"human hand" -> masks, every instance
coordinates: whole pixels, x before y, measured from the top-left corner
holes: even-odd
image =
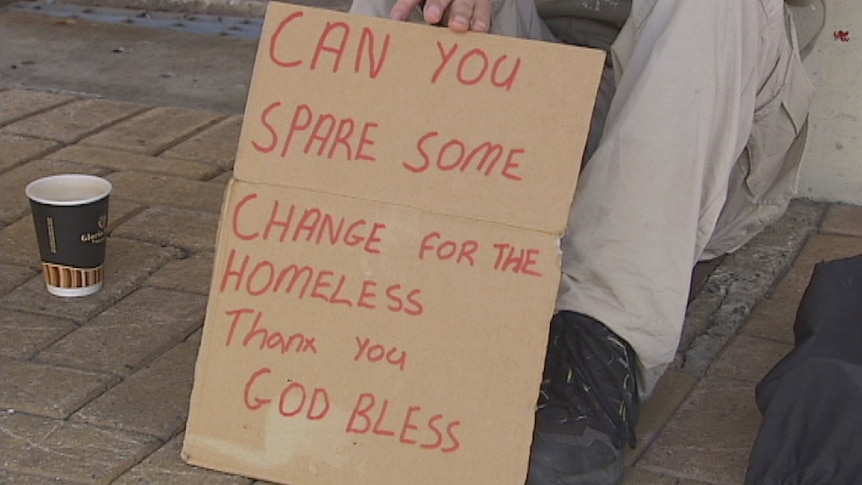
[[[430,24],[440,24],[445,25],[452,30],[458,32],[472,31],[477,32],[488,32],[490,26],[492,11],[491,0],[426,0],[424,4],[423,13],[424,20]],[[411,12],[421,4],[424,0],[397,0],[390,13],[390,18],[397,20],[407,20]]]

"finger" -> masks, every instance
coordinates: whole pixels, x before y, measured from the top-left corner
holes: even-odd
[[[408,19],[412,11],[416,9],[422,1],[420,0],[397,0],[390,12],[390,19],[404,21]]]
[[[425,4],[423,13],[425,21],[430,24],[435,25],[440,23],[444,20],[444,16],[450,7],[450,3],[456,2],[465,0],[427,0]]]
[[[473,16],[470,25],[470,30],[477,32],[488,32],[490,27],[493,8],[490,0],[475,0],[475,3],[473,11]]]
[[[453,0],[450,6],[449,16],[447,26],[452,30],[458,32],[465,32],[469,30],[472,19],[473,19],[474,7],[476,0]]]

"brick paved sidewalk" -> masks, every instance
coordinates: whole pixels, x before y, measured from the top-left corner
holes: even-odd
[[[233,161],[241,119],[208,112],[21,90],[0,90],[0,433],[0,482],[19,484],[66,484],[79,483],[234,484],[265,483],[184,465],[179,456],[208,289],[220,204]],[[748,453],[761,419],[754,404],[754,384],[791,348],[793,315],[815,262],[862,253],[862,208],[799,202],[780,223],[720,265],[690,309],[679,359],[644,406],[639,447],[630,454],[630,484],[739,484],[743,479]],[[40,176],[69,172],[102,175],[113,183],[105,288],[94,296],[78,299],[53,298],[44,289],[24,185]]]

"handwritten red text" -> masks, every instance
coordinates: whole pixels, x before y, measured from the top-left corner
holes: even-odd
[[[295,417],[304,411],[306,419],[313,421],[319,421],[327,416],[330,406],[330,400],[327,391],[322,388],[315,388],[310,391],[300,382],[290,382],[280,392],[278,398],[278,405],[279,413],[285,417]],[[245,386],[244,401],[247,408],[252,411],[259,410],[272,404],[273,399],[269,397],[260,397],[257,387],[259,380],[272,373],[271,368],[262,368],[251,375]],[[261,382],[261,387],[266,387]]]
[[[291,353],[317,353],[316,339],[301,333],[294,333],[288,336],[279,331],[275,331],[262,326],[263,314],[248,307],[234,310],[229,310],[225,313],[232,318],[230,329],[225,345],[230,346],[234,343],[234,339],[240,327],[247,328],[240,343],[245,348],[258,342],[259,350],[270,349],[278,350],[281,354]],[[254,315],[253,321],[249,326],[249,319],[242,317]]]
[[[527,249],[519,248],[507,243],[498,243],[493,245],[497,252],[497,256],[493,268],[499,271],[508,271],[516,273],[534,276],[542,276],[542,273],[535,269],[537,258],[540,253],[539,249]]]
[[[244,241],[258,240],[283,242],[287,241],[312,243],[318,245],[334,246],[339,244],[360,249],[367,253],[381,254],[382,233],[386,228],[385,223],[369,221],[362,219],[351,219],[326,212],[316,207],[302,208],[292,204],[283,205],[278,199],[269,203],[270,215],[264,227],[254,227],[244,223],[246,211],[250,214],[259,214],[267,209],[267,201],[258,201],[258,193],[252,193],[242,198],[233,209],[232,226],[234,235]]]
[[[405,368],[407,360],[407,353],[398,349],[397,347],[392,347],[388,349],[382,345],[375,343],[372,346],[372,341],[368,338],[361,339],[357,336],[355,339],[358,346],[358,350],[354,357],[354,361],[359,361],[364,356],[366,360],[372,363],[380,362],[384,360],[390,364],[397,367],[403,371]]]
[[[474,240],[456,241],[442,238],[440,232],[434,231],[423,237],[419,250],[419,259],[424,260],[429,253],[441,261],[453,260],[458,264],[465,262],[470,266],[476,266],[475,255],[479,248],[479,242]]]
[[[288,119],[283,116],[282,102],[275,101],[263,110],[260,117],[260,122],[269,134],[268,140],[264,141],[252,140],[252,145],[257,152],[269,153],[281,146],[280,154],[282,158],[287,158],[296,139],[305,142],[301,152],[307,155],[311,154],[331,160],[336,159],[351,161],[359,160],[373,163],[377,159],[367,152],[375,143],[371,136],[371,131],[379,126],[376,122],[361,122],[348,117],[340,117],[330,113],[316,113],[306,103],[295,106],[286,129],[280,129],[285,124],[278,119]]]
[[[370,78],[378,78],[388,57],[390,35],[385,35],[380,46],[374,31],[366,27],[357,32],[360,39],[356,40],[357,33],[352,31],[351,26],[343,22],[327,22],[319,37],[309,65],[310,70],[316,70],[325,63],[329,64],[333,73],[338,73],[341,69],[343,59],[352,53],[354,59],[352,72],[359,73],[364,63],[368,64],[368,74]],[[300,22],[304,12],[295,12],[281,21],[269,40],[269,58],[275,64],[283,68],[291,68],[304,66],[306,60],[289,56],[292,50],[306,43],[307,39],[303,38],[296,39],[296,45],[290,45],[286,33],[293,22]],[[352,43],[357,44],[353,48]],[[348,48],[352,49],[349,53]]]
[[[438,40],[437,45],[441,60],[431,79],[431,83],[436,84],[447,72],[451,72],[460,84],[471,86],[485,82],[496,88],[511,90],[515,83],[521,66],[521,58],[516,59],[512,66],[507,66],[508,56],[504,55],[498,57],[492,61],[492,57],[482,49],[474,48],[463,54],[458,53],[460,45],[456,43],[447,48]],[[450,67],[457,58],[456,66]]]
[[[241,291],[250,296],[259,296],[267,294],[289,295],[298,299],[311,298],[335,305],[371,309],[382,307],[392,312],[414,316],[421,315],[425,310],[419,298],[423,292],[419,289],[406,289],[399,283],[382,286],[376,280],[366,279],[354,284],[347,275],[332,270],[315,268],[309,265],[275,263],[267,259],[255,260],[249,255],[240,253],[235,249],[231,249],[225,267],[219,291]]]
[[[403,166],[410,171],[416,173],[421,173],[433,168],[443,172],[466,172],[469,168],[488,177],[494,173],[507,179],[515,181],[521,181],[523,176],[518,173],[521,165],[515,158],[526,151],[521,148],[513,148],[507,149],[501,144],[489,141],[482,142],[473,148],[469,148],[465,142],[455,138],[446,141],[438,140],[440,133],[433,131],[425,134],[417,141],[417,150],[422,158],[422,162],[404,162]],[[503,158],[505,152],[505,160],[500,163]]]
[[[375,435],[383,437],[391,437],[406,445],[418,445],[421,449],[434,450],[439,450],[445,453],[457,452],[461,444],[455,432],[460,425],[460,421],[445,421],[445,417],[441,414],[434,414],[426,419],[418,417],[422,415],[422,406],[414,405],[398,410],[392,424],[389,419],[390,400],[385,399],[381,402],[373,393],[363,393],[358,397],[346,429],[347,433],[365,434],[370,432]]]

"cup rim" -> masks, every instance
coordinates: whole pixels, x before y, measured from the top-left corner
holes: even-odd
[[[110,194],[112,190],[112,184],[107,180],[99,176],[84,174],[58,174],[40,178],[29,183],[25,189],[25,193],[29,199],[42,204],[54,206],[72,206],[83,205],[97,201],[102,199]],[[42,197],[33,192],[41,186],[55,181],[61,179],[86,179],[96,183],[102,185],[103,191],[97,195],[86,198],[71,200],[53,200]]]

